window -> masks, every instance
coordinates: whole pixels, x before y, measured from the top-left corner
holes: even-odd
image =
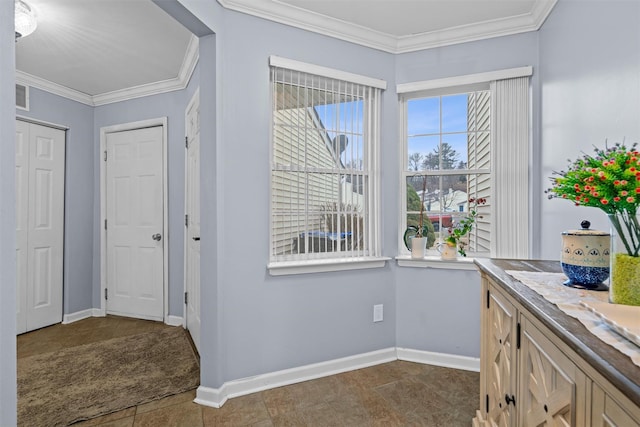
[[[331,260],[353,260],[380,256],[378,236],[378,130],[379,96],[383,82],[369,78],[377,87],[358,82],[365,78],[292,61],[271,57],[272,110],[271,171],[271,241],[270,268],[286,263]]]
[[[424,219],[434,227],[428,255],[439,256],[435,246],[448,235],[448,230],[469,214],[470,200],[485,199],[486,203],[481,205],[471,204],[479,212],[476,224],[464,243],[469,256],[488,256],[510,258],[527,258],[529,253],[529,138],[529,77],[532,73],[531,67],[514,69],[422,82],[397,85],[401,103],[402,155],[401,195],[402,199],[400,234],[410,225],[417,225],[420,205],[424,204]],[[409,253],[400,242],[401,253]]]
[[[479,217],[473,230],[468,237],[467,248],[469,253],[490,253],[490,192],[491,100],[489,84],[464,90],[453,88],[446,94],[423,94],[405,97],[403,102],[406,134],[404,139],[406,150],[404,173],[406,209],[404,226],[417,225],[420,203],[424,201],[425,219],[433,225],[435,239],[430,239],[432,255],[436,255],[435,244],[447,234],[448,230],[469,213],[469,199],[485,198],[489,203],[478,206]]]

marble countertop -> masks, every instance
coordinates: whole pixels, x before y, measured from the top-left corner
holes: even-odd
[[[562,272],[559,261],[490,259],[476,259],[475,262],[481,272],[489,275],[515,300],[547,327],[610,383],[628,397],[631,401],[640,406],[640,368],[633,363],[629,357],[602,341],[588,330],[576,319],[563,313],[556,305],[549,302],[535,291],[506,273],[506,270],[537,271],[544,272]]]

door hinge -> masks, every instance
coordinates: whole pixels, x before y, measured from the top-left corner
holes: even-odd
[[[186,305],[188,302],[188,292],[184,292],[184,304]]]
[[[104,229],[107,230],[107,219],[105,219],[104,222]]]
[[[104,154],[104,160],[106,163],[107,159],[108,155],[107,156],[107,152],[105,149]]]
[[[189,215],[187,214],[185,214],[185,226],[188,227]]]
[[[105,288],[105,294],[104,296],[105,300],[108,300],[108,290],[109,289]]]
[[[185,146],[188,150],[189,147],[188,136],[185,136]]]
[[[491,291],[487,290],[486,297],[486,304],[488,310],[490,307],[490,292]]]
[[[522,323],[518,322],[516,328],[516,348],[519,349],[520,349],[521,343],[521,324]]]
[[[488,414],[489,412],[489,397],[487,393],[485,396],[485,413]]]

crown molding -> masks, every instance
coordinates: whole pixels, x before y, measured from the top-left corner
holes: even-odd
[[[310,31],[391,53],[396,53],[397,37],[349,22],[276,1],[268,2],[264,0],[217,0],[224,8],[258,17],[283,24]]]
[[[133,99],[143,97],[160,94],[183,89],[187,86],[198,60],[198,38],[192,35],[189,42],[181,68],[176,78],[169,79],[106,93],[96,95],[92,97],[94,106],[99,106]]]
[[[216,0],[225,8],[314,32],[394,54],[404,53],[462,43],[538,30],[558,0],[536,0],[532,11],[526,14],[431,32],[399,37],[290,5],[274,1],[268,2],[264,0]]]
[[[67,87],[18,70],[16,70],[15,79],[17,83],[39,89],[86,105],[93,106],[93,101],[91,96],[81,92],[71,89]]]
[[[467,25],[450,28],[444,30],[398,38],[396,53],[405,53],[425,49],[433,48],[503,36],[518,34],[538,30],[542,25],[558,0],[538,0],[534,3],[534,7],[530,13]]]
[[[127,100],[184,89],[188,84],[198,61],[199,56],[198,45],[198,38],[192,35],[186,50],[182,65],[176,78],[165,80],[92,96],[24,72],[16,70],[16,83],[22,84],[37,88],[56,95],[91,106],[99,106]]]

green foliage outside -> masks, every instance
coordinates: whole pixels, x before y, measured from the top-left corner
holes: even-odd
[[[410,185],[407,185],[407,212],[420,211],[421,200],[414,188]],[[433,225],[430,221],[425,212],[423,215],[423,230],[426,230],[427,243],[426,247],[429,248],[434,245],[436,238]],[[407,214],[407,227],[412,226],[419,227],[419,214]]]

